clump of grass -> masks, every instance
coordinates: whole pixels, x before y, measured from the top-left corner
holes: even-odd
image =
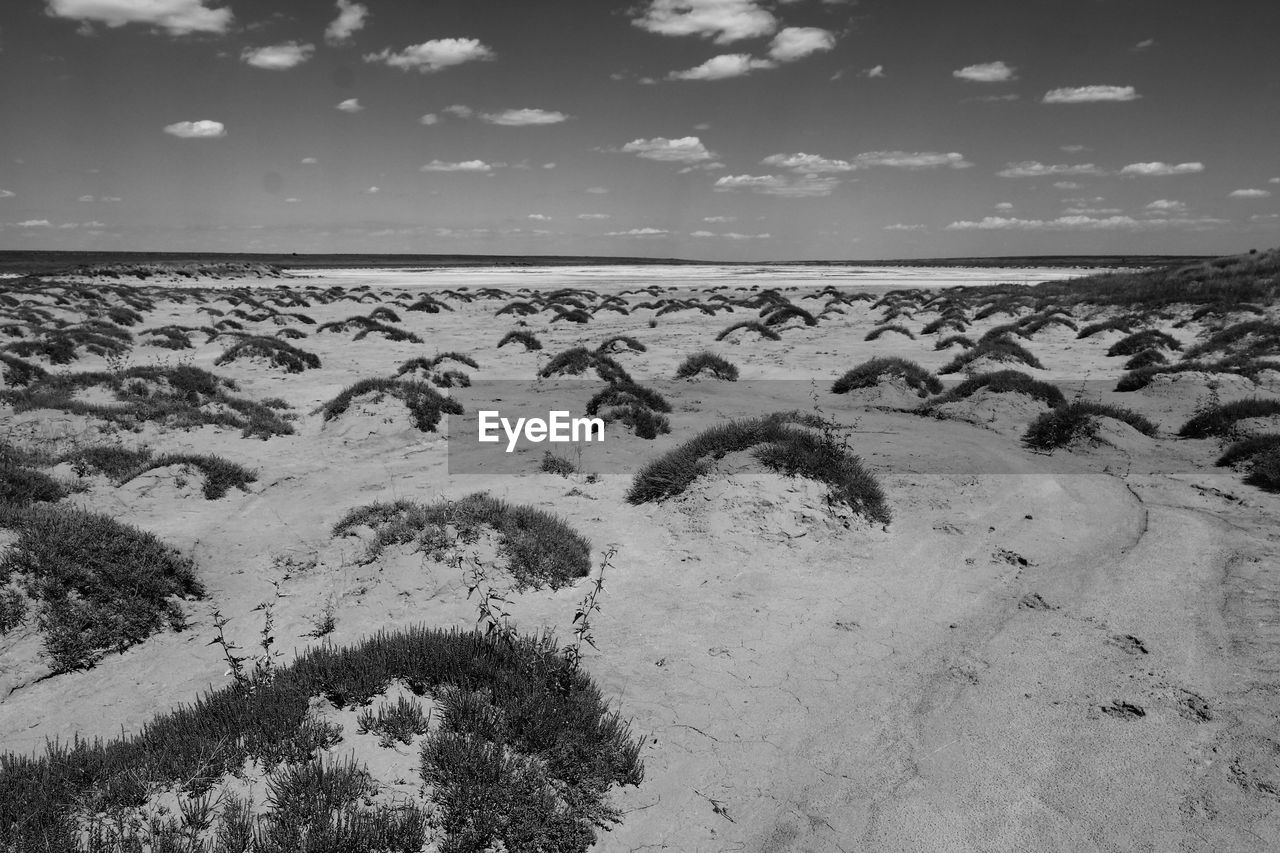
[[[971,348],[976,345],[973,340],[966,336],[961,334],[956,334],[938,340],[935,344],[935,350],[941,350],[946,349],[954,345],[958,345],[967,348]]]
[[[58,462],[70,462],[79,477],[91,472],[96,472],[118,481],[127,476],[151,459],[151,452],[145,448],[132,449],[119,445],[104,445],[85,446],[71,451],[58,458]]]
[[[512,314],[516,316],[526,316],[538,313],[540,309],[535,305],[527,301],[519,300],[513,300],[495,312],[495,316],[501,316],[507,314]]]
[[[1280,448],[1273,447],[1254,457],[1245,480],[1246,483],[1271,492],[1280,492]]]
[[[1132,371],[1167,364],[1167,358],[1160,349],[1151,348],[1141,350],[1134,354],[1124,365],[1125,370]]]
[[[44,472],[14,462],[7,459],[0,459],[0,504],[8,504],[20,506],[43,502],[56,503],[71,493],[66,486]]]
[[[625,351],[638,352],[646,352],[648,348],[634,337],[623,335],[617,335],[606,339],[596,350],[601,353],[613,353]]]
[[[540,464],[540,470],[545,473],[552,473],[563,477],[567,477],[576,472],[577,468],[571,460],[554,454],[549,450],[544,452],[542,460]]]
[[[144,330],[140,334],[148,338],[147,343],[157,347],[174,350],[189,349],[193,348],[190,338],[189,330],[178,326],[169,325],[161,327]]]
[[[1239,440],[1228,447],[1216,461],[1215,465],[1221,467],[1234,467],[1242,463],[1250,462],[1258,454],[1280,448],[1280,433],[1263,433]]]
[[[830,392],[837,394],[844,394],[854,389],[873,387],[886,378],[900,378],[921,397],[942,392],[943,385],[938,378],[915,362],[906,359],[894,357],[877,357],[852,368],[834,382]]]
[[[729,361],[718,355],[709,351],[703,351],[686,357],[678,367],[675,375],[676,379],[689,379],[694,378],[705,372],[710,372],[715,378],[727,381],[737,381],[739,374],[738,368]]]
[[[171,597],[203,594],[191,560],[158,541],[152,534],[119,523],[106,516],[57,505],[42,504],[21,508],[9,504],[0,509],[0,525],[15,531],[18,538],[0,560],[0,587],[15,578],[30,598],[38,603],[38,620],[45,651],[57,673],[89,667],[106,651],[121,651],[145,639],[167,622],[174,627],[183,624],[183,613]]]
[[[1247,359],[1229,358],[1214,362],[1185,361],[1169,365],[1156,365],[1135,369],[1123,375],[1117,383],[1115,390],[1122,392],[1139,390],[1149,385],[1156,376],[1189,372],[1217,373],[1238,375],[1254,380],[1264,371],[1280,371],[1280,361],[1257,359]]]
[[[864,341],[872,341],[876,340],[884,334],[890,332],[898,333],[914,340],[916,336],[907,328],[899,324],[885,324],[877,327],[867,334]]]
[[[938,396],[931,399],[922,407],[922,411],[927,411],[944,404],[966,399],[981,390],[986,390],[992,393],[1019,393],[1038,400],[1052,407],[1063,406],[1066,401],[1060,389],[1053,384],[1035,379],[1023,373],[1013,370],[1003,370],[975,375],[959,383]]]
[[[668,401],[658,392],[635,383],[615,383],[596,393],[587,404],[586,413],[593,416],[610,407],[636,405],[661,413],[670,413],[672,409]]]
[[[0,352],[0,363],[4,384],[11,386],[26,386],[35,381],[47,378],[48,372],[38,365],[29,362],[8,353]]]
[[[149,459],[122,478],[119,483],[125,483],[151,470],[176,465],[190,466],[200,471],[204,477],[203,495],[208,500],[220,499],[233,486],[247,493],[249,484],[257,480],[257,473],[217,455],[178,453],[167,453]]]
[[[780,325],[792,319],[801,319],[806,326],[816,326],[818,321],[812,314],[800,307],[790,304],[785,304],[770,308],[766,308],[761,314],[764,325],[770,327]]]
[[[680,494],[709,469],[711,460],[718,459],[730,453],[755,449],[755,457],[769,469],[790,476],[802,476],[825,484],[830,488],[829,501],[841,503],[872,521],[889,523],[890,515],[883,493],[874,476],[865,469],[859,459],[851,454],[830,435],[812,431],[797,424],[800,418],[792,414],[776,414],[766,417],[735,421],[715,426],[644,466],[634,479],[626,498],[632,505],[658,501]]]
[[[1023,436],[1023,443],[1036,450],[1049,451],[1066,446],[1074,442],[1091,439],[1095,436],[1099,427],[1098,418],[1105,417],[1123,421],[1147,436],[1155,436],[1158,431],[1156,425],[1142,415],[1122,407],[1083,401],[1073,401],[1057,407],[1038,416],[1028,427]]]
[[[1043,365],[1031,352],[1007,337],[994,337],[980,340],[974,347],[956,355],[949,363],[938,370],[939,375],[958,373],[973,362],[984,357],[998,362],[1019,363],[1038,369],[1043,369]]]
[[[359,714],[357,719],[358,729],[361,734],[373,733],[379,735],[381,743],[384,747],[392,747],[397,741],[409,745],[414,737],[428,733],[430,720],[429,715],[423,712],[421,705],[416,699],[401,695],[395,702],[381,702],[376,711],[367,708]]]
[[[317,409],[316,413],[322,413],[325,421],[330,421],[345,413],[354,399],[369,394],[389,395],[402,401],[409,410],[415,427],[424,432],[434,432],[443,414],[462,414],[464,408],[455,400],[443,396],[429,385],[422,382],[389,378],[369,378],[354,383]]]
[[[551,320],[552,323],[559,321],[567,321],[582,324],[588,323],[592,316],[585,310],[581,308],[565,308],[557,304],[552,304],[551,307],[555,310],[556,314]]]
[[[1280,400],[1257,398],[1247,398],[1213,406],[1196,414],[1185,423],[1178,432],[1179,436],[1187,438],[1204,438],[1214,436],[1227,436],[1233,432],[1238,421],[1251,418],[1269,417],[1280,415]]]
[[[328,322],[317,327],[316,332],[332,331],[339,332],[347,331],[353,326],[360,330],[354,335],[353,340],[362,340],[371,333],[378,333],[392,341],[405,341],[418,344],[424,343],[419,336],[383,322],[373,315],[376,311],[368,316],[357,315],[341,320]],[[385,311],[390,309],[378,309]]]
[[[1280,323],[1266,320],[1251,320],[1231,325],[1215,333],[1202,343],[1188,349],[1184,355],[1184,359],[1193,360],[1212,353],[1239,359],[1262,358],[1280,353]]]
[[[1106,331],[1120,331],[1128,334],[1142,321],[1138,318],[1130,315],[1124,315],[1085,325],[1078,331],[1077,339],[1086,339]]]
[[[580,375],[592,367],[603,381],[614,383],[632,383],[631,378],[622,366],[609,356],[597,351],[592,351],[582,347],[575,347],[564,351],[551,358],[537,374],[542,378],[548,378],[557,375]]]
[[[363,525],[374,530],[367,557],[374,560],[387,545],[413,543],[420,549],[433,554],[441,551],[451,527],[463,541],[473,541],[485,527],[497,533],[499,550],[505,559],[505,566],[519,585],[561,587],[590,572],[590,543],[559,518],[536,508],[510,504],[483,493],[477,493],[456,501],[425,505],[406,500],[371,504],[351,510],[334,527],[334,536],[348,535]]]
[[[282,368],[291,373],[299,373],[309,368],[319,368],[321,364],[319,357],[312,353],[301,349],[275,337],[250,336],[241,338],[218,357],[214,363],[218,366],[226,365],[240,358],[257,357],[268,359],[272,366]]]
[[[527,331],[521,330],[512,330],[507,333],[499,342],[497,346],[500,348],[509,343],[519,343],[525,345],[525,351],[542,350],[542,344],[535,335]]]
[[[1107,351],[1106,356],[1131,356],[1145,350],[1154,349],[1181,350],[1182,346],[1177,339],[1165,333],[1155,329],[1147,329],[1129,335],[1113,344]]]
[[[782,338],[777,332],[758,321],[740,321],[727,327],[718,334],[715,340],[722,341],[735,332],[741,330],[754,332],[763,338],[776,341]]]
[[[446,302],[439,300],[428,294],[424,294],[405,309],[408,311],[421,312],[433,314],[439,313],[442,311],[453,311],[454,309]]]

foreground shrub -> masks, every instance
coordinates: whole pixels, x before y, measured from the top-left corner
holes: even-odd
[[[1065,404],[1066,400],[1060,389],[1053,384],[1035,379],[1023,373],[1012,370],[1003,370],[975,375],[959,383],[926,403],[922,410],[928,410],[944,404],[968,398],[979,391],[984,390],[994,393],[1019,393],[1040,401],[1052,407],[1057,407]]]
[[[1280,415],[1280,400],[1256,398],[1246,398],[1211,407],[1193,416],[1179,430],[1179,436],[1189,438],[1204,438],[1212,436],[1225,436],[1233,431],[1237,422],[1246,419]]]
[[[758,321],[740,321],[727,327],[718,334],[715,340],[722,341],[735,332],[741,330],[754,332],[763,338],[776,341],[781,339],[780,335],[772,329]]]
[[[529,332],[521,330],[514,330],[507,333],[499,342],[497,347],[500,348],[509,343],[522,343],[525,347],[525,351],[542,350],[542,345],[535,335]]]
[[[287,342],[273,337],[252,336],[242,338],[222,353],[214,362],[216,366],[223,366],[240,358],[257,357],[268,359],[271,366],[283,368],[290,373],[299,373],[309,368],[319,368],[321,364],[319,357],[314,354],[293,346]]]
[[[1007,337],[996,337],[981,340],[973,347],[955,356],[951,362],[939,369],[938,373],[941,375],[959,372],[973,362],[985,357],[993,361],[1019,363],[1038,369],[1043,369],[1041,362],[1031,353],[1023,347]]]
[[[1245,480],[1246,483],[1271,492],[1280,492],[1280,448],[1274,447],[1257,455],[1253,460]]]
[[[558,375],[579,375],[592,368],[603,381],[614,383],[632,383],[631,377],[619,363],[602,352],[589,350],[584,347],[575,347],[557,354],[539,371],[539,377],[548,378]]]
[[[921,397],[941,392],[943,386],[938,378],[915,362],[906,359],[894,357],[876,357],[849,370],[835,381],[831,389],[832,393],[843,394],[855,389],[873,387],[885,378],[898,378],[902,380]]]
[[[1156,365],[1137,368],[1125,374],[1118,380],[1115,390],[1121,392],[1135,391],[1147,387],[1156,376],[1189,372],[1217,373],[1239,375],[1256,381],[1263,371],[1280,371],[1280,361],[1230,358],[1214,362],[1204,362],[1186,361],[1170,365]]]
[[[815,432],[798,425],[799,416],[776,413],[767,417],[735,421],[715,426],[644,466],[634,479],[625,499],[634,504],[658,501],[680,494],[709,469],[711,462],[733,452],[755,449],[755,457],[768,468],[788,476],[802,476],[825,484],[830,488],[829,501],[843,504],[872,521],[889,523],[890,513],[879,484],[856,457],[849,453],[831,436]]]
[[[905,336],[914,340],[915,336],[909,329],[900,324],[885,324],[877,327],[871,330],[864,338],[865,341],[872,341],[876,340],[883,335],[889,332],[894,332]]]
[[[58,673],[91,666],[104,651],[122,651],[156,632],[166,620],[173,626],[182,625],[183,613],[170,597],[203,594],[191,561],[149,534],[105,516],[63,506],[35,505],[22,509],[10,506],[0,515],[0,525],[17,532],[17,539],[0,560],[0,587],[15,579],[31,599],[38,602],[38,619],[45,651]]]
[[[1158,349],[1179,350],[1183,347],[1177,339],[1163,332],[1153,329],[1147,329],[1129,335],[1113,344],[1107,351],[1106,356],[1131,356],[1148,349]]]
[[[233,485],[246,493],[249,484],[257,480],[256,473],[238,464],[214,455],[179,453],[169,453],[151,458],[122,478],[121,485],[151,470],[174,465],[184,465],[193,467],[200,471],[205,479],[203,490],[204,498],[211,500],[222,498]]]
[[[1063,447],[1075,442],[1094,438],[1099,427],[1098,417],[1107,417],[1122,421],[1148,436],[1156,436],[1158,429],[1155,424],[1141,415],[1122,407],[1083,401],[1074,401],[1055,408],[1038,416],[1028,427],[1023,437],[1023,442],[1033,449],[1047,451]]]
[[[675,375],[677,379],[683,379],[694,378],[704,372],[710,372],[715,378],[727,381],[736,381],[739,375],[737,367],[719,355],[706,351],[685,357],[678,367]]]
[[[464,408],[455,400],[443,396],[429,385],[418,381],[389,378],[371,378],[361,380],[346,388],[335,397],[321,406],[315,411],[322,413],[325,421],[330,421],[345,413],[355,399],[368,394],[388,395],[402,401],[409,410],[415,427],[424,432],[434,432],[443,414],[462,414]]]
[[[334,527],[334,536],[350,535],[359,526],[369,526],[375,532],[366,557],[373,561],[387,545],[414,543],[420,549],[432,553],[441,552],[451,531],[464,541],[473,541],[485,527],[497,533],[499,550],[505,561],[505,567],[521,586],[549,586],[558,588],[588,574],[591,567],[589,542],[557,517],[532,507],[509,504],[483,493],[476,493],[460,500],[427,505],[404,500],[387,503],[379,502],[350,510]]]
[[[1265,452],[1280,448],[1280,433],[1265,433],[1252,436],[1239,440],[1228,447],[1217,460],[1214,464],[1220,467],[1233,467],[1239,464],[1250,461],[1256,456]]]

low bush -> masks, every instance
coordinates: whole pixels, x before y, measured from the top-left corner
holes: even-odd
[[[344,389],[335,397],[318,408],[315,413],[322,413],[325,421],[330,421],[345,413],[355,398],[370,394],[388,395],[402,401],[409,410],[415,427],[424,432],[432,432],[436,430],[442,414],[463,414],[463,407],[457,401],[442,395],[429,385],[418,381],[389,378],[369,378],[357,382]]]
[[[546,378],[558,375],[580,375],[592,367],[603,381],[614,383],[632,383],[631,378],[622,366],[609,356],[597,351],[592,351],[582,347],[575,347],[557,354],[548,361],[539,372],[539,377]]]
[[[120,483],[125,483],[151,470],[176,465],[190,466],[200,471],[204,478],[203,494],[206,499],[213,500],[223,497],[232,486],[247,492],[249,484],[257,480],[257,473],[217,455],[177,453],[166,453],[149,459],[121,478]]]
[[[1112,318],[1107,320],[1088,324],[1079,330],[1076,339],[1086,339],[1106,331],[1119,331],[1129,334],[1135,326],[1140,324],[1142,320],[1133,316],[1127,315]]]
[[[1138,351],[1124,364],[1124,369],[1128,371],[1140,370],[1144,368],[1167,364],[1167,358],[1160,349],[1151,348]]]
[[[1233,432],[1238,421],[1245,419],[1280,415],[1280,400],[1257,398],[1246,398],[1211,407],[1194,415],[1179,430],[1179,436],[1187,438],[1204,438],[1214,436],[1226,436]]]
[[[1122,392],[1139,390],[1149,385],[1156,376],[1189,372],[1198,372],[1240,375],[1255,381],[1263,371],[1280,371],[1280,361],[1256,359],[1243,359],[1229,358],[1213,362],[1185,361],[1169,365],[1155,365],[1134,369],[1124,375],[1118,380],[1115,390]]]
[[[792,319],[801,319],[806,326],[816,326],[818,321],[811,313],[795,305],[786,304],[767,309],[761,316],[764,325],[768,327],[780,325]]]
[[[79,477],[92,472],[101,473],[114,480],[125,478],[151,459],[151,452],[144,448],[133,449],[118,445],[93,445],[71,451],[58,458],[57,462],[70,462]]]
[[[755,449],[755,457],[768,468],[788,476],[802,476],[825,484],[830,488],[829,501],[841,503],[872,521],[889,523],[890,513],[880,486],[857,457],[852,455],[831,436],[808,429],[798,423],[803,419],[791,414],[776,414],[766,417],[735,421],[713,427],[644,466],[634,479],[625,499],[634,504],[658,501],[680,494],[709,469],[710,461],[735,452]]]
[[[0,459],[0,505],[5,503],[20,506],[43,502],[56,502],[67,496],[71,492],[68,488],[44,472],[14,462],[7,459]]]
[[[35,381],[46,378],[49,374],[42,367],[5,352],[0,352],[0,373],[5,384],[11,386],[26,386]]]
[[[678,367],[675,375],[676,379],[690,379],[698,376],[704,372],[710,372],[715,378],[727,381],[737,381],[739,374],[737,367],[719,355],[706,351],[685,357]]]
[[[907,328],[899,324],[888,324],[879,326],[871,330],[864,339],[866,341],[872,341],[876,340],[883,335],[889,332],[896,332],[914,340],[916,336]]]
[[[535,335],[529,332],[521,330],[514,330],[508,332],[499,342],[497,347],[500,348],[509,343],[519,343],[525,345],[525,351],[542,350],[542,344]]]
[[[1214,463],[1220,467],[1233,467],[1242,463],[1249,462],[1258,454],[1280,448],[1280,433],[1264,433],[1242,439],[1230,445]]]
[[[979,341],[975,346],[962,353],[956,355],[949,363],[937,371],[941,375],[959,372],[973,362],[984,357],[997,362],[1020,363],[1038,369],[1043,369],[1042,363],[1030,352],[1009,338],[997,337]]]
[[[642,352],[646,352],[647,348],[644,344],[633,337],[622,335],[609,337],[597,348],[597,352],[604,353],[614,353],[623,351]]]
[[[934,350],[940,350],[947,349],[955,344],[966,348],[971,348],[975,346],[975,342],[967,336],[960,334],[956,334],[938,340],[935,344]]]
[[[1254,457],[1245,479],[1246,483],[1271,492],[1280,492],[1280,448],[1273,447]]]
[[[1113,344],[1107,351],[1106,356],[1132,356],[1144,350],[1152,349],[1181,350],[1182,346],[1177,339],[1165,333],[1155,329],[1147,329],[1129,335]]]
[[[1192,360],[1215,353],[1221,356],[1242,359],[1262,358],[1280,354],[1280,323],[1266,320],[1251,320],[1231,325],[1213,334],[1205,341],[1190,348],[1184,353],[1184,359]]]
[[[831,393],[844,394],[854,389],[873,387],[885,378],[900,378],[921,397],[942,392],[943,385],[938,378],[915,362],[906,359],[894,357],[877,357],[852,368],[836,380],[831,389]]]
[[[776,341],[782,339],[777,332],[758,321],[740,321],[727,327],[718,334],[715,340],[722,341],[735,332],[741,330],[754,332],[763,338]]]
[[[1060,389],[1053,384],[1035,379],[1023,373],[1013,370],[1002,370],[972,376],[928,401],[922,409],[926,411],[947,403],[965,399],[984,389],[992,393],[1019,393],[1041,401],[1051,407],[1057,407],[1065,404],[1066,400]]]
[[[251,336],[241,338],[222,353],[214,362],[216,366],[222,366],[241,358],[254,357],[268,359],[271,366],[283,368],[290,373],[299,373],[309,368],[319,368],[321,364],[319,357],[312,353],[296,347],[283,340],[274,337]]]
[[[552,473],[563,477],[567,477],[576,472],[577,468],[571,460],[554,454],[549,450],[544,452],[542,460],[540,464],[540,470],[545,473]]]
[[[1089,439],[1095,436],[1099,427],[1097,418],[1106,417],[1122,421],[1148,436],[1155,436],[1158,431],[1156,425],[1142,415],[1122,407],[1083,401],[1073,401],[1057,407],[1038,416],[1028,427],[1023,436],[1023,443],[1036,450],[1048,451],[1066,446],[1074,442]]]

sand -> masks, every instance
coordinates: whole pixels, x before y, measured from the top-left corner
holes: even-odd
[[[1219,443],[1168,438],[1201,401],[1212,378],[1187,374],[1126,395],[1109,391],[1125,359],[1104,356],[1115,335],[1081,340],[1052,326],[1025,343],[1047,367],[1026,373],[1144,413],[1163,428],[1154,440],[1109,421],[1094,442],[1046,456],[1023,448],[1017,438],[1043,405],[1007,395],[979,395],[931,418],[912,414],[902,388],[838,396],[827,393],[833,378],[874,355],[906,356],[935,371],[955,354],[932,349],[936,337],[863,339],[882,313],[864,302],[773,341],[712,342],[718,330],[755,312],[664,314],[599,312],[588,326],[525,318],[546,347],[541,354],[495,345],[517,318],[493,316],[501,301],[453,302],[454,313],[400,313],[424,345],[322,332],[294,342],[322,358],[322,368],[294,375],[248,360],[212,367],[227,339],[178,353],[137,345],[133,364],[186,360],[237,380],[249,397],[283,397],[298,411],[297,435],[257,441],[214,427],[113,436],[158,450],[216,453],[260,470],[259,482],[210,502],[181,467],[162,468],[120,487],[91,475],[69,500],[145,528],[193,555],[209,598],[189,604],[190,630],[160,634],[83,672],[49,677],[30,628],[0,638],[0,745],[29,753],[49,738],[134,732],[152,715],[230,681],[212,639],[211,606],[230,617],[229,636],[248,647],[261,624],[252,609],[275,593],[278,644],[288,655],[311,644],[314,621],[332,605],[339,645],[388,625],[474,625],[477,613],[456,570],[395,546],[367,564],[359,538],[332,538],[331,527],[351,507],[404,496],[425,501],[482,491],[556,512],[613,558],[585,666],[644,741],[645,782],[614,793],[624,819],[598,842],[598,851],[1270,851],[1280,834],[1280,720],[1275,713],[1280,637],[1280,498],[1241,484],[1238,473],[1212,467]],[[670,386],[672,433],[647,442],[629,435],[583,455],[585,474],[449,474],[445,434],[415,431],[397,401],[364,399],[329,424],[310,411],[356,379],[387,374],[411,356],[458,350],[480,361],[472,379],[530,379],[550,353],[617,334],[635,335],[649,351],[614,356],[640,381],[669,380],[682,357],[708,347],[738,365],[743,378],[734,388],[704,380]],[[849,426],[851,447],[881,480],[894,515],[887,527],[827,508],[824,486],[769,474],[748,457],[727,457],[681,497],[634,507],[623,499],[636,468],[723,416],[814,406],[814,393],[822,411]],[[512,614],[521,628],[567,631],[584,586],[517,593]],[[4,432],[74,446],[90,426],[83,418],[0,409]],[[163,303],[142,326],[208,323],[192,304]],[[353,272],[293,284],[367,284],[393,293],[404,277]],[[303,309],[321,323],[370,310],[375,303],[342,302]],[[1220,396],[1276,396],[1276,388],[1227,379]],[[1001,314],[971,327],[971,338],[1009,318]],[[88,356],[73,369],[100,369],[103,360]],[[930,314],[904,321],[917,334]],[[1191,341],[1197,323],[1174,333]]]

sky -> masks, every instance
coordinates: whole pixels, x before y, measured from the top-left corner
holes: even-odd
[[[1280,7],[1268,0],[335,0],[4,0],[0,7],[0,249],[584,255],[775,261],[1057,254],[1222,254],[1280,246]]]

